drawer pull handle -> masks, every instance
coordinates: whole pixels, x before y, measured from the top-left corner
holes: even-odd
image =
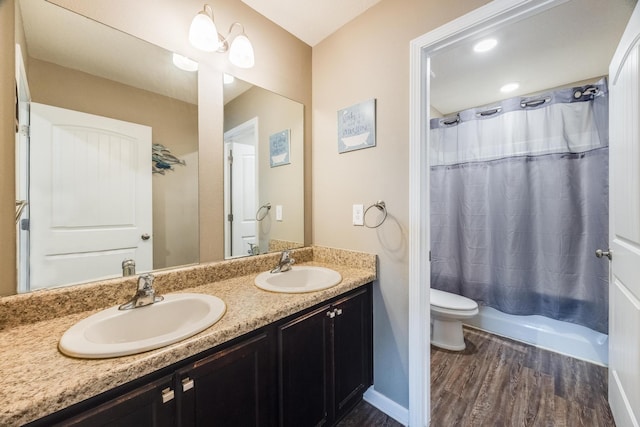
[[[162,390],[162,400],[163,404],[168,402],[174,399],[175,395],[174,391],[170,388],[166,388]]]
[[[194,386],[194,381],[188,377],[187,377],[182,380],[183,393],[193,388]]]
[[[336,314],[336,311],[334,310],[330,311],[329,311],[326,313],[327,317],[331,318],[335,318]]]
[[[342,314],[343,310],[342,312],[342,309],[336,309],[335,312],[336,310],[336,315],[338,315],[338,316]]]

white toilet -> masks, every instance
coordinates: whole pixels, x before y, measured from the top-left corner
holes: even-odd
[[[431,344],[444,349],[457,351],[464,350],[466,346],[464,341],[462,325],[462,320],[474,317],[479,312],[477,303],[469,298],[455,294],[431,288],[430,290],[431,326]]]

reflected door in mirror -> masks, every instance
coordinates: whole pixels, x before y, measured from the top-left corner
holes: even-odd
[[[140,237],[152,229],[151,206],[151,127],[36,103],[31,104],[30,196],[30,290],[72,283],[78,283],[121,275],[121,262],[128,257],[135,260],[139,270],[147,271],[152,269],[152,240],[144,240]]]

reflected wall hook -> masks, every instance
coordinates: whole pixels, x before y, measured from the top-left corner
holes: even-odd
[[[387,217],[387,211],[385,202],[381,200],[380,200],[375,203],[369,206],[364,212],[364,216],[363,220],[364,224],[367,228],[377,228],[381,225],[383,224]],[[376,224],[375,225],[371,225],[367,224],[366,217],[366,216],[368,212],[372,207],[376,207],[377,209],[383,213],[382,219]]]

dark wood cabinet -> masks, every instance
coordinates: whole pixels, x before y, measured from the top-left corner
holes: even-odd
[[[254,337],[248,339],[196,362],[178,371],[176,379],[179,392],[178,407],[180,425],[185,427],[202,426],[238,427],[243,426],[266,426],[275,425],[270,421],[275,419],[275,391],[268,333],[264,332]]]
[[[140,387],[134,390],[107,401],[78,415],[56,423],[47,423],[42,425],[90,427],[126,427],[130,426],[149,427],[169,427],[175,425],[176,403],[173,391],[173,376],[167,376]]]
[[[33,427],[47,426],[164,427],[220,426],[225,427],[332,426],[361,399],[363,393],[372,382],[372,296],[369,284],[200,354],[29,424]]]
[[[334,407],[334,419],[340,419],[354,406],[360,401],[364,392],[373,382],[372,320],[372,308],[371,293],[363,289],[353,296],[342,299],[335,303],[336,311],[333,332],[334,349],[333,353]]]
[[[329,419],[328,386],[330,379],[329,353],[328,349],[331,320],[327,314],[331,309],[331,305],[325,305],[311,312],[286,322],[278,327],[278,388],[280,415],[280,426],[293,426],[297,427],[326,425]]]
[[[284,322],[278,326],[278,354],[280,427],[297,427],[333,425],[360,400],[367,387],[372,384],[371,291],[366,287],[356,292],[304,314]]]

